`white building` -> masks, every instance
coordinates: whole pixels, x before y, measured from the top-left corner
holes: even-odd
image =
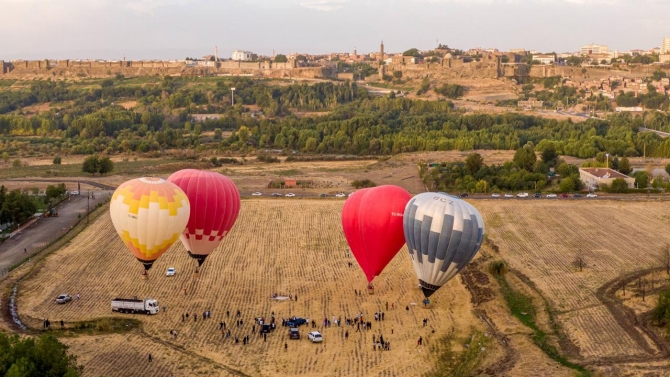
[[[533,60],[538,60],[541,64],[546,65],[551,65],[555,63],[556,59],[555,55],[551,54],[541,54],[537,55],[533,55]]]
[[[251,51],[234,50],[232,53],[232,60],[239,61],[249,61],[253,60],[254,53],[250,52]]]
[[[580,55],[581,55],[604,54],[609,52],[608,50],[608,46],[606,45],[590,44],[588,45],[582,46],[580,49]]]
[[[670,37],[665,37],[663,40],[661,47],[661,54],[670,54]]]

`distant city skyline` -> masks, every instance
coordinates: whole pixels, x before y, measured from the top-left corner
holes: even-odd
[[[361,54],[378,51],[380,41],[384,40],[386,52],[401,52],[413,47],[423,50],[436,47],[438,42],[457,48],[497,48],[503,51],[516,48],[546,52],[575,52],[583,45],[591,43],[608,45],[610,50],[649,49],[662,46],[663,38],[670,36],[670,25],[667,21],[667,4],[661,0],[341,0],[82,0],[1,0],[0,5],[0,59],[124,59],[180,59],[212,54],[217,45],[220,57],[229,58],[234,49],[248,50],[259,54],[284,53],[308,53],[353,52],[355,46]]]

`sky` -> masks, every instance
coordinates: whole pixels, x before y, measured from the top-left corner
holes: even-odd
[[[180,59],[211,54],[218,45],[219,57],[229,58],[234,49],[248,50],[259,54],[351,52],[365,53],[378,51],[380,42],[384,41],[386,52],[401,52],[410,48],[431,49],[439,43],[462,49],[478,47],[505,50],[517,48],[547,52],[573,52],[588,43],[607,44],[611,50],[647,49],[660,46],[663,38],[670,35],[670,0],[0,0],[0,59],[129,59]]]

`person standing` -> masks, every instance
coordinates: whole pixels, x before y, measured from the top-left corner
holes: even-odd
[[[345,340],[348,339],[349,334],[348,331],[349,330],[346,330],[344,336],[345,334]]]
[[[148,355],[148,361],[151,362],[152,362],[152,356],[150,352]]]

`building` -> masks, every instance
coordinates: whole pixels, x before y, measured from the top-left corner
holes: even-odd
[[[670,54],[670,37],[665,37],[663,40],[661,47],[661,54]]]
[[[580,175],[580,179],[588,189],[592,190],[603,184],[611,186],[612,182],[616,179],[623,179],[627,184],[629,188],[634,188],[635,178],[630,177],[612,169],[606,168],[579,168]]]
[[[543,101],[536,100],[530,99],[531,100],[523,101],[518,101],[518,105],[516,105],[520,108],[528,109],[537,108],[542,108],[543,106]]]
[[[232,60],[239,61],[249,61],[254,60],[254,55],[251,51],[234,50],[232,53]]]
[[[541,64],[546,65],[551,65],[555,63],[556,59],[555,55],[551,54],[540,54],[536,55],[533,55],[533,60],[538,60]]]
[[[601,54],[608,53],[608,46],[606,45],[589,44],[589,45],[582,46],[580,49],[580,55],[584,55]]]

